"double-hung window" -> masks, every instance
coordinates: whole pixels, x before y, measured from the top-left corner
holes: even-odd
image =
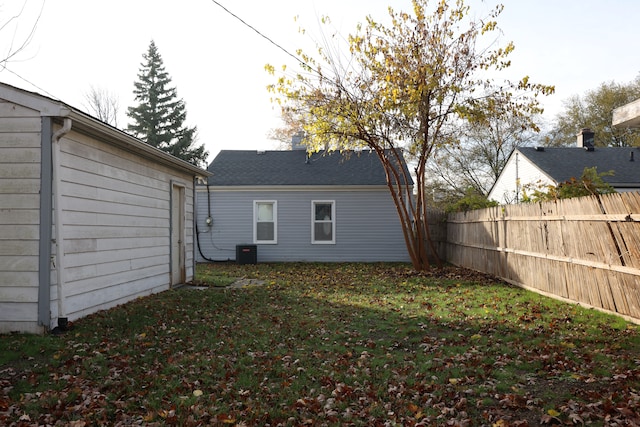
[[[254,201],[254,243],[269,244],[277,244],[277,201]]]
[[[335,244],[335,201],[312,201],[312,244]]]

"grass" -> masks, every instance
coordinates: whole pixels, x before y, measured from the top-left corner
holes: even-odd
[[[148,297],[80,319],[71,331],[61,336],[0,336],[0,425],[56,424],[101,425],[400,425],[530,425],[579,422],[600,426],[616,420],[622,426],[640,422],[632,405],[640,405],[640,335],[636,326],[607,314],[556,301],[452,267],[434,274],[413,274],[405,264],[265,264],[253,265],[218,264],[197,266],[197,284],[210,285],[206,290],[178,289]],[[264,279],[265,285],[234,289],[221,287],[240,277]]]
[[[197,277],[193,284],[214,287],[225,287],[231,285],[239,278],[230,276],[218,268],[214,267],[214,264],[199,264],[197,271]]]

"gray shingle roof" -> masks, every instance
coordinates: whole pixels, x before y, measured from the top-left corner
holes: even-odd
[[[588,151],[583,148],[573,147],[545,147],[543,151],[538,151],[533,147],[520,147],[519,151],[558,183],[566,181],[572,178],[580,178],[585,167],[597,167],[598,173],[614,170],[614,175],[603,177],[604,181],[615,187],[624,184],[640,184],[640,152],[639,148],[603,147],[595,147],[593,151]],[[630,161],[632,151],[634,155],[634,161]]]
[[[266,151],[262,152],[238,150],[222,150],[209,165],[208,169],[213,175],[208,178],[208,184],[216,186],[282,186],[309,185],[316,186],[333,185],[348,186],[371,185],[386,185],[384,170],[376,154],[368,151],[359,152],[349,152],[349,155],[344,155],[339,152],[313,153],[307,161],[307,153],[303,150],[275,151]]]

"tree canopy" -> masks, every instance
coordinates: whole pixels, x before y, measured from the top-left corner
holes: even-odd
[[[482,123],[489,117],[515,116],[523,119],[523,126],[532,127],[536,126],[528,117],[541,111],[537,96],[553,93],[554,87],[533,83],[527,75],[517,81],[497,80],[495,76],[510,66],[509,55],[514,48],[512,43],[497,47],[495,33],[502,6],[498,6],[482,19],[471,19],[470,8],[461,0],[414,0],[412,13],[389,10],[390,24],[384,24],[370,17],[349,36],[347,50],[319,45],[316,57],[298,51],[303,70],[292,75],[285,70],[269,88],[285,111],[292,114],[306,131],[309,150],[370,148],[377,154],[387,173],[387,184],[398,212],[409,254],[414,268],[420,270],[429,269],[429,251],[434,252],[429,233],[425,195],[426,165],[434,153],[442,147],[459,143],[457,130],[462,122]],[[411,156],[416,180],[416,195],[407,184],[410,180],[397,165],[403,155]],[[276,74],[276,67],[267,66],[268,71]]]
[[[581,128],[589,128],[595,132],[595,145],[617,147],[640,146],[640,130],[617,129],[612,127],[612,118],[614,109],[640,98],[640,75],[634,80],[625,84],[613,82],[604,82],[594,89],[588,91],[583,95],[574,95],[563,102],[563,109],[555,118],[553,126],[546,138],[548,145],[575,145],[576,135]]]
[[[427,165],[429,186],[438,188],[446,193],[446,197],[439,195],[440,199],[456,200],[468,196],[470,191],[478,196],[487,195],[498,178],[507,162],[510,155],[515,148],[531,144],[537,134],[527,123],[536,117],[521,118],[522,117],[486,117],[484,121],[462,123],[459,128],[459,143],[441,146]]]
[[[128,108],[127,115],[134,121],[126,127],[129,132],[151,145],[177,157],[201,167],[206,160],[207,154],[203,145],[194,148],[197,131],[196,127],[189,127],[185,126],[186,116],[186,107],[184,101],[178,98],[176,88],[171,86],[171,78],[165,70],[161,56],[154,42],[151,41],[148,50],[144,55],[138,75],[138,81],[134,83],[134,93],[138,106]]]

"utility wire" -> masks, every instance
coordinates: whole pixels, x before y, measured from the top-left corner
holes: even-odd
[[[281,50],[289,56],[295,59],[296,61],[305,66],[309,66],[294,54],[293,54],[276,42],[245,21],[237,15],[232,12],[216,0],[210,0],[215,4],[221,8],[227,13],[255,32],[260,36],[276,47]]]
[[[8,68],[6,64],[2,64],[0,67],[0,72],[2,71],[6,71],[14,75],[25,82],[34,87],[42,93],[44,93],[48,96],[54,100],[62,102],[59,98],[40,87],[34,83],[25,78],[19,74]]]

